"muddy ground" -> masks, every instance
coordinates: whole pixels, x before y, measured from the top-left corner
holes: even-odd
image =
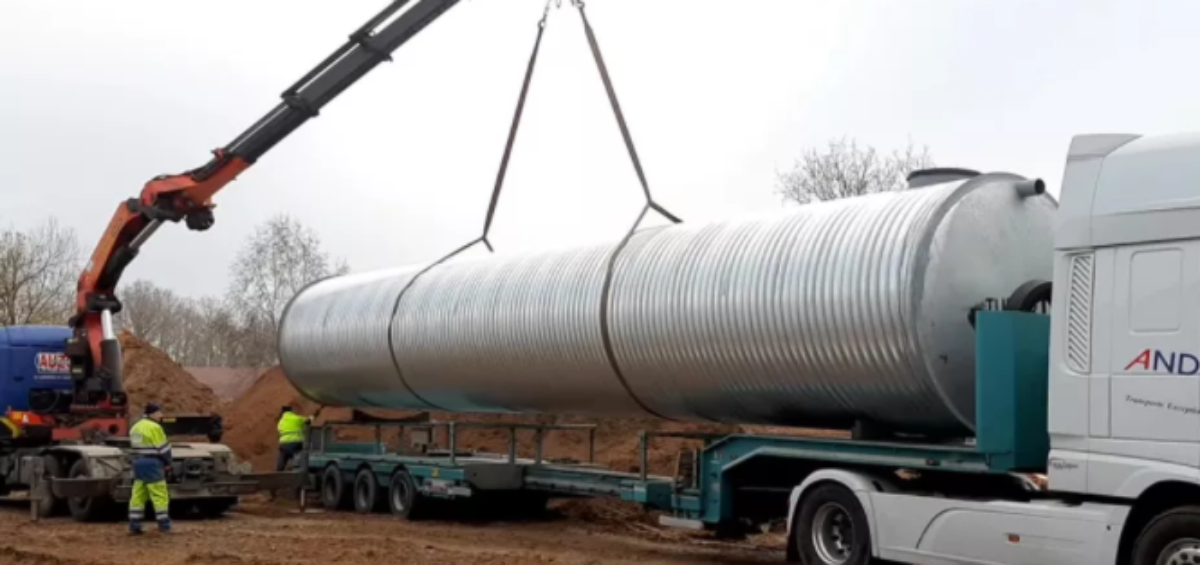
[[[722,564],[779,563],[783,560],[783,535],[765,534],[743,542],[721,542],[696,533],[659,529],[635,520],[619,520],[622,508],[588,507],[593,520],[579,519],[579,509],[558,504],[546,519],[522,523],[403,522],[386,515],[359,516],[351,513],[295,513],[294,502],[272,502],[252,497],[223,519],[204,521],[176,521],[176,531],[165,537],[152,530],[137,539],[127,536],[124,523],[81,524],[64,517],[29,523],[27,506],[19,502],[0,502],[0,562],[9,565],[186,565],[213,563],[240,565],[371,564],[375,563],[505,565],[538,563],[571,564]]]
[[[260,497],[250,497],[226,518],[212,521],[178,521],[177,531],[166,538],[153,533],[137,538],[127,537],[124,524],[81,524],[64,517],[35,524],[28,521],[28,505],[17,501],[0,502],[0,565],[156,565],[193,564],[269,565],[406,563],[417,564],[600,564],[617,563],[698,564],[779,563],[783,556],[783,535],[764,534],[743,542],[720,542],[707,535],[660,528],[651,516],[630,505],[608,500],[580,500],[554,503],[547,518],[523,523],[404,522],[385,515],[362,516],[351,513],[295,513],[295,501],[271,503]],[[231,382],[214,382],[215,388],[195,377],[212,377],[212,371],[192,375],[167,355],[129,334],[122,334],[127,384],[135,414],[145,402],[156,401],[172,414],[222,414],[226,421],[225,442],[243,459],[260,471],[273,468],[277,443],[276,422],[281,404],[290,404],[303,414],[313,414],[318,407],[300,395],[277,367],[260,374],[242,370],[238,394],[216,395],[217,388],[228,392]],[[620,471],[637,471],[638,430],[726,433],[749,430],[741,427],[666,423],[656,420],[618,420],[601,420],[596,431],[596,462]],[[589,454],[584,433],[555,432],[546,437],[545,456],[582,460]],[[503,453],[509,448],[507,430],[468,428],[460,432],[458,447]],[[434,419],[493,423],[579,423],[579,418],[548,416],[433,414]],[[671,473],[684,440],[663,438],[653,443],[647,457],[651,473]],[[350,410],[333,408],[323,411],[319,421],[349,419]],[[526,432],[519,439],[519,454],[533,455],[532,435]],[[361,430],[349,430],[341,439],[362,441]],[[378,416],[408,416],[407,412],[384,412]]]

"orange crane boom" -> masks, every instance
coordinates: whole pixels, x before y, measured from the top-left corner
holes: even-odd
[[[99,417],[107,426],[119,419],[123,430],[127,402],[123,384],[121,351],[113,328],[112,317],[122,309],[115,290],[126,267],[136,258],[140,249],[164,222],[185,221],[189,230],[204,231],[214,224],[212,197],[276,145],[381,62],[391,60],[390,54],[455,5],[459,0],[419,0],[406,10],[409,0],[396,0],[351,35],[346,43],[282,94],[282,102],[225,147],[214,151],[214,157],[205,165],[184,173],[155,177],[144,186],[139,196],[119,205],[78,280],[75,313],[69,322],[74,334],[67,344],[74,387],[67,412],[80,416],[85,423]]]

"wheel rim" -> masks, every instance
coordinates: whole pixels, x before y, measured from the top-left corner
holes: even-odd
[[[834,502],[827,502],[818,509],[813,519],[812,534],[812,542],[817,555],[823,563],[830,565],[841,565],[848,562],[851,557],[855,534],[850,514],[842,505]]]
[[[408,490],[408,484],[401,478],[397,478],[393,483],[391,490],[391,496],[393,508],[400,512],[406,511],[406,501]]]
[[[363,481],[359,481],[358,489],[356,489],[358,502],[360,508],[369,508],[369,486],[364,479]]]
[[[1200,564],[1200,539],[1194,538],[1183,538],[1175,541],[1168,545],[1161,553],[1157,561],[1157,565],[1191,565]]]
[[[336,479],[331,472],[325,478],[323,492],[326,500],[332,502],[336,500],[337,490]]]
[[[68,499],[68,505],[74,507],[74,509],[82,513],[87,513],[90,509],[92,499],[87,497],[72,497]],[[83,479],[90,478],[90,473],[86,472],[80,472],[70,476],[71,479]]]

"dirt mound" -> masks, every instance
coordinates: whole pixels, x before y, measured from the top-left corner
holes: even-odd
[[[268,471],[273,469],[277,446],[276,425],[281,405],[290,405],[300,414],[312,414],[317,408],[315,404],[302,398],[277,367],[262,373],[243,394],[223,407],[222,412],[225,419],[226,431],[224,442],[232,448],[241,460],[250,461],[255,471]]]
[[[210,388],[202,384],[164,353],[126,331],[118,336],[123,353],[124,383],[129,399],[130,413],[135,416],[141,413],[146,402],[158,402],[166,413],[179,415],[208,414],[216,410],[221,402]]]
[[[251,387],[262,372],[262,369],[248,368],[208,367],[184,367],[188,372],[199,382],[212,389],[219,399],[223,402],[230,402],[241,396]]]

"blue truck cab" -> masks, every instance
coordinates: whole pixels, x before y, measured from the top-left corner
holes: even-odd
[[[0,327],[0,413],[7,409],[23,411],[31,410],[30,400],[31,392],[38,390],[72,390],[69,360],[65,353],[66,340],[72,335],[69,327],[56,326],[24,325]]]

